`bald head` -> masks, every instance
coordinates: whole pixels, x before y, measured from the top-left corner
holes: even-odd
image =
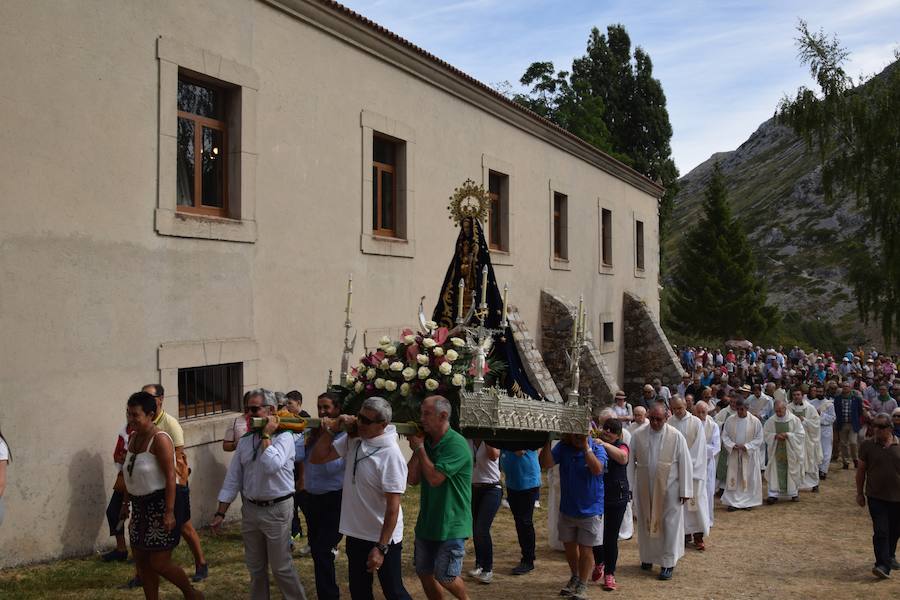
[[[705,402],[701,400],[694,405],[694,415],[701,419],[701,420],[705,420],[708,414],[709,410],[709,405]]]
[[[646,419],[647,411],[645,407],[641,406],[638,406],[633,409],[634,422],[638,424],[644,423]]]
[[[673,414],[679,419],[684,419],[687,414],[686,404],[685,400],[678,396],[674,396],[670,401],[670,408]]]

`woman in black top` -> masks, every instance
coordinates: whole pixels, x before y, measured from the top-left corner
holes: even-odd
[[[627,478],[627,467],[629,456],[629,448],[622,440],[622,425],[618,420],[610,418],[605,421],[600,434],[600,441],[609,458],[607,469],[604,473],[604,514],[603,545],[593,547],[595,566],[592,576],[593,581],[603,579],[602,588],[608,591],[617,589],[614,575],[618,556],[618,544],[619,530],[631,495]]]

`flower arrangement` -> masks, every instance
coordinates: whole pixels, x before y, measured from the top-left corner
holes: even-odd
[[[410,329],[403,330],[398,341],[385,336],[379,340],[379,348],[362,357],[358,366],[350,370],[344,389],[344,412],[355,414],[365,399],[374,396],[384,397],[392,405],[394,422],[418,421],[420,403],[428,395],[439,394],[448,398],[456,407],[460,390],[470,386],[474,376],[473,353],[461,337],[432,321],[425,321],[425,332],[417,333]],[[505,369],[505,364],[498,360],[489,359],[484,370],[486,380],[496,380]]]

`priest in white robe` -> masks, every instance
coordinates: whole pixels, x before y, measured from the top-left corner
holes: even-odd
[[[805,456],[803,468],[803,479],[800,489],[818,492],[819,488],[819,467],[823,459],[820,435],[820,420],[819,413],[806,398],[801,389],[794,389],[791,393],[791,402],[788,408],[802,423],[806,433],[805,446]]]
[[[706,402],[700,401],[694,407],[694,415],[703,423],[706,437],[706,454],[707,458],[706,475],[707,479],[706,488],[708,508],[708,520],[710,529],[714,523],[714,506],[717,458],[720,452],[720,431],[719,427],[712,418],[708,416],[709,406]]]
[[[670,400],[670,407],[673,415],[668,423],[679,431],[685,439],[691,457],[693,481],[693,497],[684,503],[684,517],[685,545],[693,541],[697,550],[705,551],[704,536],[708,535],[709,531],[708,504],[706,496],[707,463],[705,427],[699,419],[688,412],[685,401],[681,398],[676,396]]]
[[[726,420],[722,430],[722,445],[728,452],[725,487],[721,500],[729,512],[741,509],[749,510],[762,504],[762,482],[758,451],[763,442],[763,429],[761,421],[748,412],[744,399],[735,400],[736,414]]]
[[[725,397],[730,404],[717,412],[713,417],[720,429],[720,434],[726,420],[730,417],[736,414],[735,404],[736,398],[731,392],[727,392]],[[723,450],[718,456],[716,470],[716,490],[724,490],[727,467],[728,452]]]
[[[651,570],[654,563],[662,567],[658,579],[665,580],[671,579],[675,565],[684,552],[684,518],[683,503],[693,495],[693,483],[692,460],[684,437],[673,427],[666,423],[668,416],[665,406],[658,404],[652,407],[648,414],[649,426],[640,428],[632,434],[632,458],[627,466],[634,482],[633,501],[637,524],[639,553],[642,570]]]
[[[626,428],[630,434],[634,434],[637,429],[647,425],[647,409],[642,406],[636,406],[633,410],[633,420]]]
[[[774,416],[767,420],[763,428],[768,454],[766,477],[768,488],[767,504],[775,504],[779,499],[790,498],[793,502],[799,499],[798,491],[803,481],[803,472],[805,457],[805,446],[806,432],[799,418],[789,411],[785,402],[779,399],[774,401]]]
[[[820,417],[820,440],[822,452],[822,460],[819,466],[819,476],[820,480],[826,479],[829,469],[833,448],[833,425],[836,419],[836,414],[833,399],[825,396],[824,390],[822,386],[813,386],[812,397],[809,401],[818,412]]]

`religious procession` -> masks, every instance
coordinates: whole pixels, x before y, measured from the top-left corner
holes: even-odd
[[[210,599],[299,600],[598,598],[896,598],[900,529],[900,229],[897,176],[900,159],[900,55],[889,51],[898,30],[895,3],[765,3],[748,7],[624,2],[510,3],[425,0],[242,0],[158,2],[6,0],[0,4],[0,70],[4,71],[0,241],[0,430],[0,600]],[[851,50],[795,12],[846,28]]]

